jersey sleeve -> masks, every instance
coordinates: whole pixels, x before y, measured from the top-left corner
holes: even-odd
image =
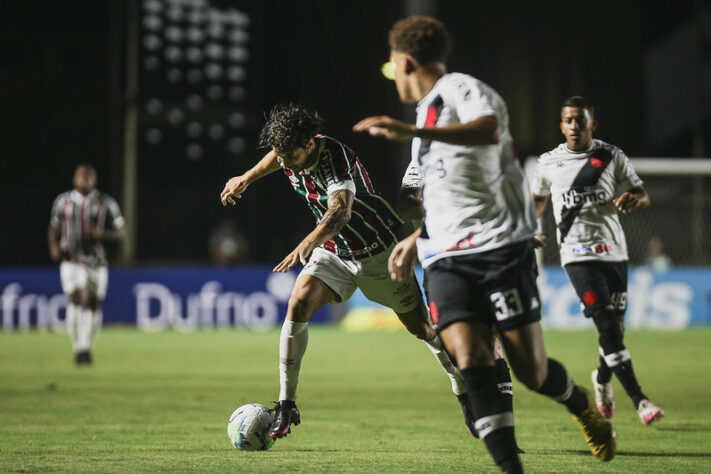
[[[497,114],[493,99],[481,85],[479,81],[471,77],[455,82],[453,91],[454,107],[461,123],[465,123],[470,122],[484,116],[496,116]]]
[[[341,190],[347,190],[355,194],[356,188],[353,178],[355,169],[355,153],[344,145],[334,141],[329,143],[328,153],[321,159],[326,158],[319,166],[327,191],[329,195]]]
[[[544,157],[540,157],[537,163],[532,181],[530,184],[532,193],[539,196],[547,196],[551,194],[550,187],[551,183],[544,171],[543,158]]]
[[[402,179],[401,189],[412,188],[418,188],[422,186],[422,178],[421,178],[419,166],[416,159],[412,159],[409,164]]]
[[[616,148],[614,155],[614,164],[615,180],[617,184],[617,189],[623,192],[635,187],[641,186],[643,182],[639,177],[633,167],[630,160],[622,150]]]
[[[121,213],[120,208],[116,200],[111,197],[107,196],[105,202],[107,210],[107,217],[106,222],[108,226],[114,229],[120,229],[124,227],[125,221]]]

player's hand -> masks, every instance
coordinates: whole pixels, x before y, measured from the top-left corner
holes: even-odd
[[[60,261],[61,259],[61,251],[59,247],[60,246],[54,245],[50,247],[50,257],[52,261],[56,263]]]
[[[95,225],[91,224],[84,227],[82,234],[86,242],[92,243],[103,240],[104,236],[104,232]]]
[[[302,242],[290,253],[273,269],[273,272],[280,272],[284,273],[289,271],[299,263],[306,265],[313,249],[310,245]]]
[[[619,212],[623,214],[627,214],[640,206],[640,201],[635,193],[625,192],[613,201]]]
[[[411,138],[415,135],[416,128],[414,125],[403,122],[387,116],[374,116],[362,120],[353,126],[353,130],[357,132],[367,132],[373,136],[381,136],[390,140],[403,140]]]
[[[221,201],[224,207],[228,204],[235,205],[236,203],[235,198],[240,199],[243,192],[245,191],[249,184],[247,178],[243,175],[241,175],[230,179],[226,184],[220,196]]]
[[[416,237],[410,236],[397,244],[390,255],[388,261],[388,267],[392,281],[403,281],[414,274],[414,266],[417,259]]]
[[[540,233],[536,234],[532,237],[533,244],[536,249],[540,248],[544,248],[546,245],[546,238],[544,234]]]

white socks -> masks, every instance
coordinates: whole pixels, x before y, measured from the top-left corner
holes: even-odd
[[[279,353],[280,389],[279,400],[295,400],[296,396],[296,391],[301,363],[308,344],[308,322],[304,323],[299,323],[286,319],[283,325],[280,336],[280,342]]]
[[[66,327],[72,341],[72,345],[75,352],[81,352],[90,350],[102,324],[102,313],[100,309],[95,311],[70,303],[66,309]]]
[[[68,303],[66,309],[66,317],[65,319],[67,332],[71,338],[73,350],[77,353],[80,349],[78,348],[79,318],[80,314],[82,311],[81,306],[70,303]]]
[[[467,387],[457,369],[452,362],[445,350],[439,337],[435,335],[435,338],[430,341],[424,341],[427,346],[435,356],[438,362],[450,378],[453,392],[457,396],[467,392]]]

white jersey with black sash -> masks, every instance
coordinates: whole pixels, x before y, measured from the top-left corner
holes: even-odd
[[[425,224],[418,246],[419,259],[424,267],[443,257],[487,252],[531,237],[536,229],[535,213],[526,179],[515,155],[506,104],[496,91],[481,81],[466,74],[450,73],[442,76],[427,95],[417,105],[417,128],[441,127],[453,124],[470,122],[484,116],[496,116],[500,129],[500,140],[496,145],[466,146],[415,138],[412,144],[412,166],[417,164],[422,183],[423,204],[425,211]]]
[[[560,250],[561,264],[591,260],[612,261],[624,261],[628,259],[626,240],[613,200],[616,195],[643,184],[634,170],[629,159],[620,148],[595,138],[588,150],[578,152],[570,149],[564,143],[539,157],[532,188],[533,193],[540,196],[551,196]]]

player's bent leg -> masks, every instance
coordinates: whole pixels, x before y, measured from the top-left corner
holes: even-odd
[[[492,344],[492,333],[490,325],[475,321],[458,321],[450,324],[439,332],[447,350],[457,359],[461,374],[467,385],[469,400],[475,421],[475,429],[479,436],[485,443],[492,457],[501,470],[507,472],[523,472],[518,456],[514,433],[514,421],[513,414],[508,407],[497,385],[497,372]]]
[[[283,437],[290,433],[292,424],[296,425],[300,423],[300,414],[295,404],[296,392],[302,359],[308,345],[308,321],[315,312],[327,303],[338,299],[337,295],[321,280],[311,275],[300,275],[297,279],[288,304],[287,316],[282,327],[279,350],[280,358],[279,366],[280,376],[280,388],[279,401],[274,409],[275,413],[275,418],[270,428],[269,436],[274,439]]]
[[[66,327],[71,340],[76,364],[81,365],[86,363],[86,359],[84,353],[81,349],[80,336],[80,325],[83,300],[82,290],[76,289],[67,294],[68,302],[66,310]]]
[[[546,356],[539,321],[520,328],[502,332],[502,339],[507,355],[517,377],[529,388],[553,399],[565,405],[580,427],[592,453],[601,460],[608,461],[614,457],[616,450],[616,436],[609,422],[602,417],[590,399],[585,389],[574,384],[563,365],[557,361]]]

